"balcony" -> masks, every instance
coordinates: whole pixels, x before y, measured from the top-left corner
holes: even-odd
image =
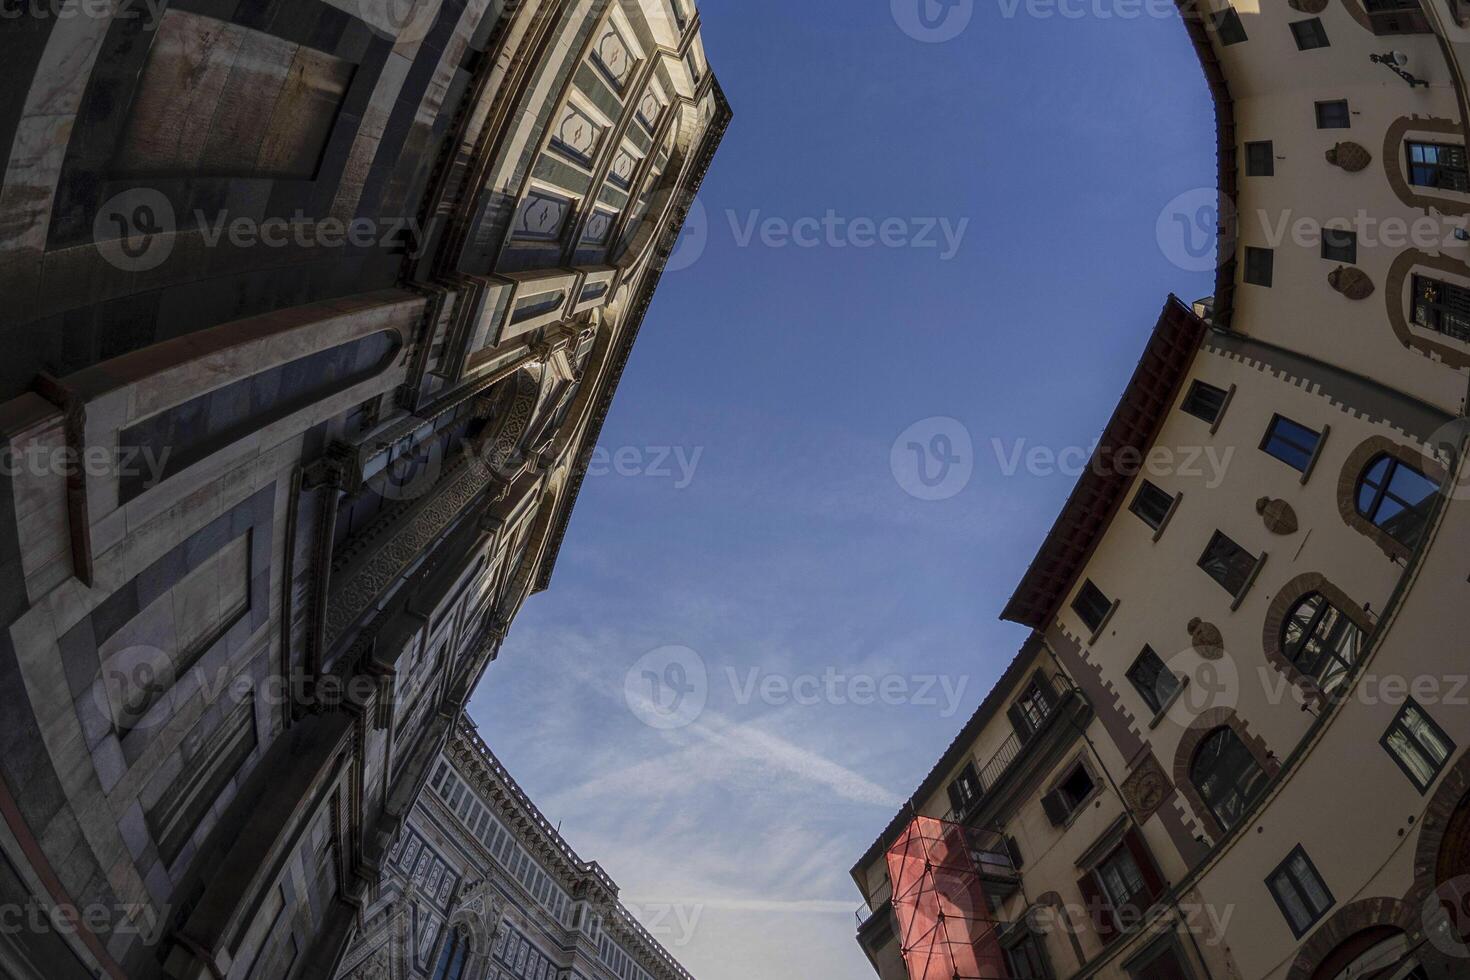
[[[1065,715],[1085,708],[1085,704],[1075,692],[1067,691],[1060,694],[1042,717],[1036,720],[1034,730],[1024,739],[1019,732],[1012,732],[978,772],[980,791],[971,803],[961,811],[953,812],[945,819],[958,823],[970,823],[995,800],[1014,774],[1022,770],[1024,761],[1037,755],[1039,751],[1038,747],[1049,742],[1049,737],[1057,727],[1057,722]]]

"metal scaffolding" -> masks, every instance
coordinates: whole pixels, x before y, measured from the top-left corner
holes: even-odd
[[[1010,976],[969,830],[962,825],[917,815],[887,852],[886,859],[893,890],[892,907],[898,923],[902,954],[911,980],[1009,980]]]

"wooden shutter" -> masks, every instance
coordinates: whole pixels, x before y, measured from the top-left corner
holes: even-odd
[[[1022,743],[1029,741],[1032,731],[1018,703],[1011,705],[1007,712],[1008,717],[1017,735]]]
[[[1014,869],[1019,870],[1023,868],[1024,862],[1022,854],[1016,841],[1013,837],[1006,835],[1004,839],[1005,848],[1008,856]]]
[[[1061,826],[1065,824],[1069,815],[1069,811],[1057,790],[1042,796],[1042,805],[1051,823],[1055,826]]]
[[[966,807],[966,803],[960,790],[960,781],[958,779],[948,785],[948,794],[952,809],[956,817],[961,816]]]
[[[1150,901],[1158,899],[1166,890],[1166,883],[1143,838],[1137,829],[1133,828],[1128,831],[1124,838],[1124,843],[1136,865],[1144,882]]]
[[[1100,884],[1094,872],[1088,871],[1079,878],[1078,886],[1095,930],[1100,940],[1106,945],[1119,933],[1114,912],[1105,897]]]

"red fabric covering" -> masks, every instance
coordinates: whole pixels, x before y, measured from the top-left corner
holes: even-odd
[[[929,817],[917,816],[887,852],[886,859],[893,890],[893,910],[898,921],[902,950],[911,980],[1010,980],[994,921],[964,827]]]

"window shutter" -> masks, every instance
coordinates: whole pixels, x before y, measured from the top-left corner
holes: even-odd
[[[952,809],[956,818],[960,817],[965,809],[965,802],[961,793],[959,781],[958,780],[949,784],[948,789],[948,794]]]
[[[1100,884],[1093,871],[1088,871],[1079,878],[1078,886],[1095,931],[1101,941],[1106,945],[1116,936],[1118,930],[1113,910],[1104,897]]]
[[[1034,675],[1034,682],[1040,690],[1049,710],[1056,706],[1058,700],[1055,689],[1050,679],[1043,670],[1038,669]]]
[[[1016,840],[1012,837],[1008,835],[1004,837],[1005,848],[1013,868],[1019,870],[1023,868],[1024,860]]]
[[[1055,826],[1063,826],[1066,822],[1069,812],[1058,791],[1053,791],[1042,796],[1042,805],[1051,823]]]
[[[1166,883],[1141,834],[1134,828],[1128,831],[1124,839],[1125,844],[1138,869],[1143,880],[1150,900],[1155,900],[1164,893]]]
[[[1006,713],[1017,735],[1024,744],[1030,739],[1032,732],[1018,704],[1012,704]]]

